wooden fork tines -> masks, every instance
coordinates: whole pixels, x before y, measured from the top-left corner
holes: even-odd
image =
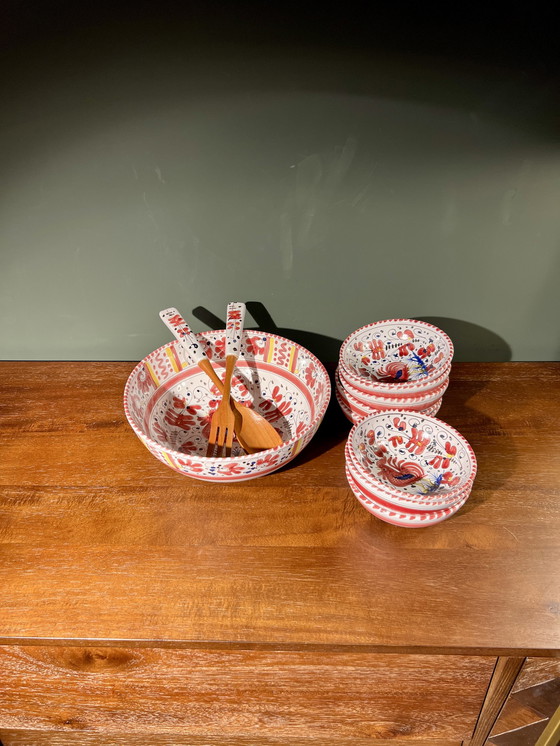
[[[224,381],[224,387],[222,399],[218,407],[213,414],[211,420],[211,427],[208,441],[207,456],[223,456],[227,457],[231,456],[235,425],[235,414],[230,399],[231,379],[236,360],[236,355],[228,355],[226,359],[226,367]]]

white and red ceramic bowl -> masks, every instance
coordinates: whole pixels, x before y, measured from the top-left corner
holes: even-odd
[[[411,528],[425,527],[436,524],[445,520],[458,512],[468,499],[469,492],[451,507],[444,508],[437,510],[419,510],[400,508],[379,498],[371,498],[364,492],[354,478],[351,472],[347,466],[346,472],[347,480],[353,493],[363,507],[379,519],[396,526]]]
[[[410,493],[397,489],[390,489],[371,479],[371,475],[354,456],[347,442],[345,450],[346,466],[350,471],[355,482],[367,497],[384,501],[393,506],[417,510],[435,510],[452,507],[471,491],[473,484],[468,484],[460,493],[439,493],[427,492],[423,494]]]
[[[359,402],[372,408],[385,409],[399,409],[422,410],[440,400],[446,391],[449,384],[449,378],[445,379],[442,384],[435,389],[427,393],[419,394],[415,396],[399,397],[394,396],[390,397],[364,393],[344,380],[340,374],[339,370],[337,370],[337,381],[340,387],[351,397]]]
[[[383,409],[368,407],[352,399],[349,394],[337,384],[335,387],[335,395],[338,403],[342,411],[349,421],[354,424],[371,415],[384,411]],[[435,416],[438,412],[442,403],[442,399],[420,411],[431,416]]]
[[[457,431],[445,422],[429,415],[400,410],[373,414],[363,419],[351,429],[347,444],[350,467],[360,482],[369,486],[373,493],[416,502],[418,498],[445,500],[451,506],[455,499],[470,491],[476,475],[477,464],[475,455],[468,441]]]
[[[438,389],[443,385],[449,383],[449,376],[451,368],[451,364],[447,365],[439,377],[429,382],[424,385],[416,384],[412,387],[406,388],[404,384],[390,384],[390,390],[388,391],[365,379],[362,379],[347,372],[339,360],[337,370],[342,384],[363,396],[372,396],[389,399],[397,398],[401,400],[427,395]]]
[[[425,393],[440,385],[449,373],[454,350],[452,342],[445,332],[426,322],[409,319],[394,319],[375,322],[359,328],[347,337],[342,344],[339,357],[340,372],[349,383],[367,393],[400,397]]]
[[[216,482],[236,482],[263,476],[276,470],[291,460],[310,442],[323,418],[329,402],[331,389],[326,369],[312,353],[290,340],[269,333],[247,330],[243,337],[242,354],[237,363],[232,385],[232,394],[255,409],[270,421],[282,436],[283,445],[251,455],[246,454],[235,441],[231,458],[205,457],[211,415],[219,403],[220,393],[199,366],[188,364],[178,341],[173,341],[152,352],[134,368],[126,384],[124,395],[125,412],[132,429],[152,454],[166,465],[180,473],[201,480]],[[197,337],[205,344],[207,353],[218,372],[225,367],[225,330],[199,333]]]

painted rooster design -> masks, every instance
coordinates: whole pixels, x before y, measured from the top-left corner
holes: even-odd
[[[384,380],[402,382],[407,381],[409,377],[409,368],[406,362],[402,361],[398,361],[396,362],[392,362],[380,367],[376,372],[377,378],[382,381]]]
[[[377,464],[382,476],[393,485],[398,486],[405,486],[416,482],[422,479],[426,474],[419,464],[409,461],[400,460],[395,456],[384,454],[378,459]]]

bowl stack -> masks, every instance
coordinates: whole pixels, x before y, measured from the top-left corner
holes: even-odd
[[[375,322],[357,329],[345,339],[342,345],[335,377],[335,393],[340,406],[349,420],[355,424],[365,417],[375,413],[391,410],[404,410],[434,416],[440,408],[443,395],[447,389],[453,354],[453,345],[450,339],[442,330],[425,322],[407,319],[394,319]]]
[[[469,497],[477,471],[476,457],[470,445],[462,435],[449,425],[429,415],[409,411],[396,410],[368,416],[352,427],[345,449],[347,480],[355,496],[367,510],[382,520],[395,525],[409,527],[421,527],[441,522],[458,511]]]

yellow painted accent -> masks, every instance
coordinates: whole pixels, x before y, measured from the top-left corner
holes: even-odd
[[[166,352],[172,366],[172,367],[175,372],[180,372],[180,368],[178,367],[178,363],[176,358],[170,348],[166,348]]]
[[[293,452],[293,456],[297,455],[300,451],[302,447],[303,443],[303,439],[301,437],[296,443]]]
[[[289,362],[288,369],[292,372],[293,372],[293,368],[295,352],[295,348],[292,346],[290,350],[289,357]]]
[[[168,463],[172,468],[177,468],[177,466],[173,461],[169,455],[164,452],[162,452],[162,455]]]
[[[273,358],[274,352],[275,340],[270,338],[269,343],[269,347],[267,359],[267,362],[271,362]]]
[[[159,386],[159,380],[153,368],[150,363],[146,362],[145,365],[150,375],[156,386]]]

